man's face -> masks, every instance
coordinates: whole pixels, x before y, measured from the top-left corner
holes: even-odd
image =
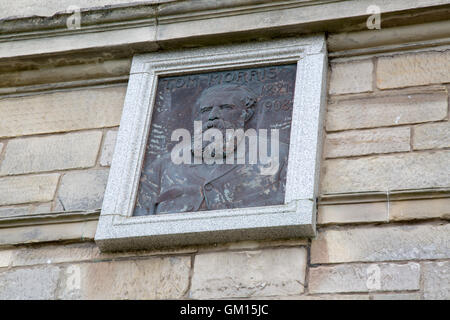
[[[207,96],[202,99],[199,106],[200,118],[202,122],[204,131],[210,128],[215,128],[221,130],[225,134],[225,129],[244,129],[246,111],[242,101],[241,102],[242,97],[240,94],[231,92],[214,92],[216,93]]]

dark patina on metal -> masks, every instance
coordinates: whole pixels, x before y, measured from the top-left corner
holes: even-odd
[[[296,69],[296,64],[216,72],[159,78],[156,98],[137,197],[134,215],[143,215],[252,207],[283,204],[284,198]],[[171,161],[171,150],[178,141],[171,141],[172,131],[184,127],[194,136],[194,121],[202,120],[203,130],[214,128],[224,132],[228,129],[255,129],[258,133],[259,129],[274,129],[279,129],[279,154],[277,167],[269,174],[261,174],[262,163],[249,163],[248,157],[244,163],[239,163],[236,158],[233,164],[208,164],[196,158],[194,150],[190,156],[192,160],[189,164],[176,164]],[[244,138],[240,143],[249,143],[249,139]],[[269,135],[267,143],[270,149],[271,142]]]

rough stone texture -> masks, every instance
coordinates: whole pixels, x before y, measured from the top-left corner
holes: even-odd
[[[54,211],[96,210],[101,208],[109,171],[107,168],[102,170],[92,170],[72,172],[67,173],[62,176],[60,186],[57,195],[57,205]]]
[[[83,132],[48,136],[16,139],[9,141],[5,153],[5,158],[0,169],[0,175],[18,174],[77,168],[94,167],[101,142],[102,133],[99,131],[92,132]]]
[[[410,150],[410,128],[404,127],[399,128],[390,128],[366,130],[352,131],[328,134],[325,141],[325,157],[330,158],[352,156],[408,151]]]
[[[59,178],[59,174],[48,174],[44,175],[25,176],[0,178],[0,205],[5,205],[26,203],[33,202],[44,202],[51,201],[54,196]]]
[[[450,219],[450,198],[440,198],[436,199],[413,200],[407,201],[391,201],[390,206],[389,220],[392,221],[413,220],[416,219],[424,219],[441,218]]]
[[[5,217],[21,216],[28,215],[32,215],[42,213],[50,213],[51,211],[51,207],[52,203],[48,202],[50,203],[38,204],[33,204],[24,206],[4,207],[0,207],[0,218]]]
[[[231,252],[223,252],[200,254],[195,257],[194,270],[191,287],[190,297],[196,299],[205,299],[239,297],[289,295],[302,293],[305,279],[306,263],[306,248],[282,248],[253,251]]]
[[[370,60],[365,60],[361,61],[357,61],[348,63],[337,63],[331,64],[330,88],[329,90],[330,94],[340,94],[364,92],[372,91],[373,89],[372,81],[373,67],[373,62]]]
[[[48,224],[24,226],[12,228],[0,228],[0,246],[22,244],[32,244],[41,242],[58,241],[75,241],[82,241],[93,240],[94,238],[97,226],[97,220],[90,220],[92,221],[66,223]]]
[[[64,280],[62,284],[63,287],[58,298],[65,299],[178,299],[183,297],[188,288],[190,267],[191,261],[190,257],[169,257],[165,258],[152,258],[144,260],[139,260],[104,262],[92,263],[74,264],[67,267],[64,271]]]
[[[381,89],[398,88],[402,87],[424,85],[450,82],[450,51],[442,52],[428,52],[398,55],[390,57],[381,57],[378,59],[377,72],[377,86]]]
[[[392,293],[376,294],[372,295],[372,300],[420,300],[421,298],[420,294],[419,292],[415,292],[413,293]]]
[[[315,293],[363,292],[374,291],[389,291],[418,290],[420,287],[419,283],[420,277],[420,265],[417,263],[409,263],[404,265],[394,264],[373,264],[341,265],[329,267],[324,267],[310,268],[309,273],[309,293]]]
[[[0,272],[0,299],[9,300],[21,300],[36,299],[43,300],[54,299],[60,271],[58,267],[52,266],[46,266],[27,269],[16,269]]]
[[[450,257],[450,243],[449,238],[450,224],[427,224],[424,225],[386,226],[366,227],[320,231],[317,238],[312,240],[311,253],[311,263],[330,263],[353,262],[391,261],[421,259],[442,259]]]
[[[3,143],[0,143],[0,155],[2,153],[3,147]]]
[[[429,299],[450,300],[450,261],[444,261],[442,262],[426,262],[422,264],[423,270],[424,292],[424,298]]]
[[[116,87],[89,89],[77,90],[66,92],[59,92],[35,95],[27,97],[10,98],[0,100],[0,114],[2,114],[0,121],[0,137],[9,137],[45,133],[69,131],[84,129],[107,127],[117,126],[119,124],[125,95],[125,86]]]
[[[7,267],[11,265],[13,260],[12,258],[13,256],[13,250],[0,250],[0,268],[2,268]]]
[[[100,163],[101,166],[110,166],[111,164],[112,158],[114,151],[117,135],[118,131],[116,130],[111,130],[106,133],[106,137],[105,137],[103,146],[101,154]]]
[[[327,224],[373,222],[388,222],[388,212],[387,203],[381,202],[377,202],[375,203],[361,203],[326,205],[319,206],[317,218],[317,224]]]
[[[448,99],[446,90],[442,90],[434,93],[422,94],[409,94],[347,100],[338,100],[331,102],[328,106],[326,125],[327,131],[332,131],[363,128],[369,128],[414,123],[443,120],[447,117]]]
[[[448,187],[450,184],[450,172],[448,169],[448,163],[450,163],[450,150],[444,151],[435,151],[424,153],[410,153],[394,155],[363,157],[358,159],[332,159],[324,161],[324,173],[321,185],[323,193],[374,191],[381,191],[405,189],[415,189],[435,187]]]
[[[443,148],[450,147],[450,122],[446,121],[448,122],[440,123],[427,124],[414,127],[413,149],[417,150],[439,148]]]

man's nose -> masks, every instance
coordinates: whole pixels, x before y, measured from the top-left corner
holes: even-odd
[[[220,115],[220,108],[216,106],[214,106],[211,110],[209,114],[209,116],[208,120],[212,120],[219,119]]]

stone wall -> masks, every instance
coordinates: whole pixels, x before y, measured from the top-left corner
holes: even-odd
[[[0,299],[198,299],[219,298],[329,299],[450,299],[450,169],[450,124],[449,120],[450,48],[432,46],[419,49],[330,57],[328,102],[325,127],[326,131],[318,213],[318,229],[316,238],[217,244],[137,252],[101,253],[93,241],[121,114],[131,58],[91,62],[88,58],[80,64],[56,65],[41,69],[8,71],[1,74],[0,85]],[[70,82],[84,78],[84,85]],[[103,79],[98,85],[92,79]]]

